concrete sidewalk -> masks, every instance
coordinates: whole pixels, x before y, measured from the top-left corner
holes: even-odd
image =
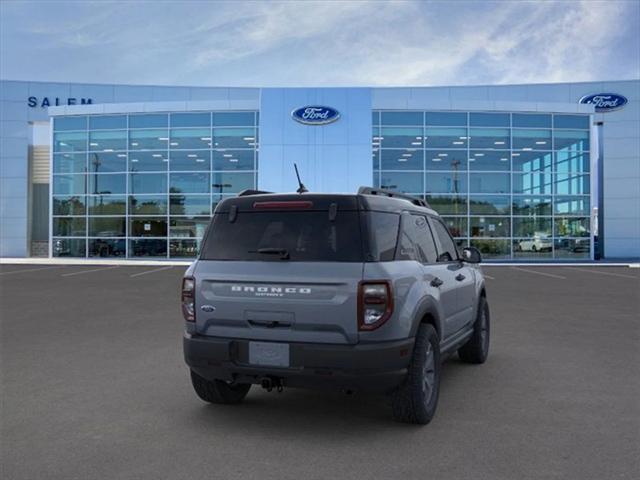
[[[188,260],[170,260],[162,259],[162,260],[105,258],[71,258],[63,257],[49,258],[34,257],[30,258],[0,258],[0,264],[13,265],[107,265],[134,266],[189,266],[194,261]],[[548,262],[538,262],[534,261],[526,262],[498,262],[484,261],[483,265],[495,267],[506,266],[580,266],[603,267],[619,267],[640,268],[640,263],[635,260],[621,260],[619,261],[598,261],[580,262],[570,261]]]

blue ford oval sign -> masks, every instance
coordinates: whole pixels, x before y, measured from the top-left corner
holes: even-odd
[[[334,108],[323,106],[305,106],[294,110],[291,113],[292,118],[301,123],[308,125],[325,125],[337,121],[340,117],[340,113]]]
[[[598,94],[594,94],[585,96],[580,99],[580,103],[585,104],[591,104],[595,106],[595,111],[601,113],[616,110],[621,108],[628,102],[627,98],[619,94],[607,93],[602,93]]]

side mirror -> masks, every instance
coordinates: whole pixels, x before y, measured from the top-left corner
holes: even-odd
[[[465,262],[475,264],[481,263],[482,259],[480,251],[474,247],[465,247],[462,251],[462,260]]]

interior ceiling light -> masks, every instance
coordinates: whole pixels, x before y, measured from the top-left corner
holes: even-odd
[[[201,137],[200,139],[203,141],[210,141],[213,139],[210,137]]]
[[[440,158],[432,158],[432,162],[440,162],[443,160]]]
[[[231,154],[223,154],[223,157],[228,158],[230,158],[234,156]]]
[[[138,162],[138,159],[130,159],[130,163],[131,162],[135,163]]]
[[[535,143],[538,145],[544,145],[548,142],[544,141],[536,141]]]
[[[169,138],[167,137],[158,137],[158,140],[163,141],[169,141]]]
[[[446,153],[439,153],[438,156],[441,157],[446,157],[449,155]]]
[[[421,145],[421,142],[411,142],[412,145]]]
[[[452,144],[457,145],[464,145],[464,142],[462,141],[453,141]]]
[[[251,141],[255,140],[255,137],[243,137],[243,140],[247,141]]]
[[[117,156],[121,158],[126,157],[126,154],[118,154]]]
[[[515,156],[520,156],[520,153],[512,153],[512,156],[517,157]]]
[[[164,155],[160,154],[153,154],[151,155],[155,158],[160,158]]]
[[[197,156],[197,154],[188,154],[187,157],[192,158],[196,158]]]
[[[474,153],[474,156],[478,157],[482,157],[486,155],[483,153]]]
[[[171,142],[170,145],[172,146],[176,146],[180,144],[177,142]]]
[[[404,157],[410,157],[414,154],[410,153],[405,153],[401,155]]]
[[[131,145],[134,146],[138,146],[138,143],[136,142],[131,142]]]
[[[196,162],[201,163],[205,162],[205,159],[199,158],[198,159],[197,157]]]
[[[228,160],[233,163],[237,163],[238,161],[238,159],[232,158]]]
[[[91,142],[89,145],[92,146],[98,146],[98,143]]]
[[[398,158],[397,161],[400,162],[407,162],[407,159],[405,158]]]
[[[530,147],[526,147],[521,149],[524,151],[530,151],[533,149]]]
[[[500,161],[508,161],[508,158],[503,158],[505,157],[501,158],[500,157]]]
[[[497,145],[503,145],[506,143],[503,141],[495,141],[494,144]]]

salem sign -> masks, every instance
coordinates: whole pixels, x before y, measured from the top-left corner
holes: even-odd
[[[45,97],[39,98],[35,96],[29,96],[28,99],[28,106],[32,108],[38,108],[36,107],[44,108],[52,106],[71,105],[87,105],[93,103],[91,98],[82,98],[70,97],[66,98],[52,97]]]

